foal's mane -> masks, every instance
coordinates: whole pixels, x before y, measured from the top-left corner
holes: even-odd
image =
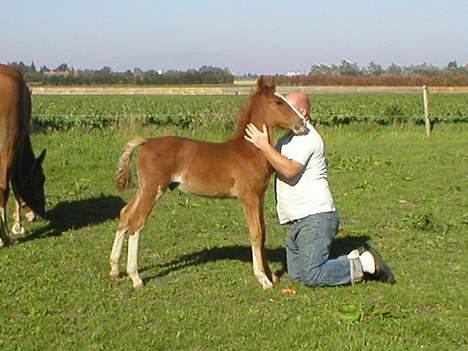
[[[251,115],[253,103],[256,93],[252,93],[242,106],[239,113],[239,117],[237,125],[237,128],[232,135],[230,139],[232,140],[239,139],[243,139],[243,138],[245,134],[245,129],[247,125],[251,120]]]

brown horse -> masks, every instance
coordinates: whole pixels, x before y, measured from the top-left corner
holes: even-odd
[[[119,223],[110,257],[111,270],[110,275],[114,278],[119,277],[119,263],[125,232],[129,233],[127,272],[135,288],[143,287],[143,283],[139,276],[137,266],[137,256],[139,235],[154,204],[164,193],[167,188],[172,189],[178,187],[181,191],[210,197],[227,198],[238,198],[242,204],[250,235],[254,274],[263,288],[270,288],[275,280],[266,262],[264,245],[265,241],[265,230],[263,210],[264,193],[267,187],[272,169],[260,150],[244,139],[246,125],[251,122],[261,129],[266,124],[270,136],[274,126],[302,133],[304,129],[304,119],[281,95],[275,95],[275,82],[262,78],[258,79],[256,91],[251,95],[242,108],[237,129],[228,141],[221,143],[213,143],[172,136],[148,139],[138,138],[128,142],[119,160],[117,179],[117,187],[121,190],[130,185],[130,164],[132,153],[136,147],[142,146],[137,160],[138,189],[135,195],[121,210]]]
[[[8,244],[10,240],[8,233],[6,210],[7,201],[9,196],[10,182],[13,189],[16,201],[16,206],[12,231],[17,234],[24,232],[21,222],[20,210],[24,202],[31,210],[40,215],[44,214],[45,203],[44,192],[44,185],[45,179],[42,168],[42,162],[45,156],[45,149],[36,160],[34,155],[29,134],[29,130],[31,122],[31,101],[30,92],[20,72],[15,69],[5,65],[0,65],[0,228],[0,247]]]

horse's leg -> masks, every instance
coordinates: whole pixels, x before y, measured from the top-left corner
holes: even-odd
[[[12,234],[17,235],[21,235],[25,233],[25,230],[21,222],[21,206],[22,200],[19,194],[19,190],[17,188],[15,184],[16,183],[12,181],[12,186],[15,198],[15,209],[13,215],[14,224],[13,225],[11,229]]]
[[[11,229],[12,234],[17,235],[22,235],[26,232],[21,222],[21,199],[15,198],[15,210],[13,215],[14,223]]]
[[[160,185],[156,189],[141,189],[138,194],[140,195],[135,199],[135,203],[130,215],[128,228],[129,232],[128,257],[127,258],[127,273],[130,279],[132,280],[134,288],[143,288],[143,282],[139,276],[137,259],[138,253],[138,242],[140,233],[156,201],[163,195],[164,191]]]
[[[9,183],[3,183],[0,187],[0,247],[6,246],[10,243],[10,239],[8,233],[6,206],[9,194]]]
[[[265,247],[266,231],[265,225],[264,208],[264,196],[262,196],[261,199],[259,207],[259,214],[260,222],[262,230],[262,235],[263,239],[262,244],[263,255],[265,262],[265,271],[268,277],[271,277],[271,279],[273,283],[277,283],[279,280],[276,274],[272,273],[270,270],[268,263],[266,259]]]
[[[127,228],[120,229],[120,225],[119,224],[119,228],[116,233],[115,236],[110,257],[110,262],[111,268],[110,275],[112,279],[118,279],[120,276],[119,263],[123,244],[124,236],[127,230]]]
[[[265,245],[265,235],[264,231],[263,218],[261,218],[262,210],[261,211],[262,202],[257,195],[251,194],[242,198],[241,201],[243,205],[244,214],[248,225],[251,242],[252,251],[253,269],[255,276],[264,289],[271,288],[273,285],[269,277],[271,274],[266,261],[264,243]]]
[[[124,206],[120,212],[119,224],[116,232],[114,241],[110,257],[111,272],[110,273],[111,278],[116,279],[120,277],[119,265],[122,249],[124,238],[129,226],[129,216],[133,208],[136,199],[138,198],[140,189],[137,194]]]

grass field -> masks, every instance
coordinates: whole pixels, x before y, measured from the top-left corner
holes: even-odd
[[[430,141],[425,138],[423,128],[417,126],[391,127],[360,124],[347,126],[319,127],[327,146],[330,182],[341,218],[341,229],[332,252],[337,256],[365,242],[378,247],[394,270],[398,284],[390,286],[373,282],[338,288],[309,288],[292,283],[285,274],[272,290],[262,291],[253,275],[246,228],[239,203],[233,200],[212,200],[174,192],[166,194],[156,206],[142,234],[140,242],[139,263],[141,275],[146,285],[142,291],[134,291],[128,279],[110,281],[108,258],[113,240],[119,210],[135,189],[119,194],[114,187],[115,164],[125,141],[136,135],[150,136],[175,134],[215,141],[224,140],[230,133],[220,128],[194,129],[156,126],[115,129],[79,129],[35,133],[33,143],[37,153],[43,146],[49,150],[45,162],[48,218],[26,226],[30,233],[18,238],[14,245],[0,250],[0,350],[448,350],[462,350],[468,347],[466,330],[468,299],[466,292],[468,253],[468,125],[440,124]],[[272,269],[284,273],[284,241],[287,229],[276,223],[273,193],[270,186],[266,198],[267,254]],[[283,295],[282,288],[296,288],[297,295]]]

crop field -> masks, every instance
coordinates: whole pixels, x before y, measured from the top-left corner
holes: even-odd
[[[33,114],[39,124],[54,129],[65,129],[82,126],[100,128],[112,125],[174,125],[187,128],[207,128],[215,126],[226,131],[232,130],[237,119],[237,113],[246,96],[143,96],[139,95],[129,96],[90,96],[84,95],[56,96],[34,95]],[[312,109],[311,114],[318,123],[328,125],[338,125],[365,122],[371,122],[384,125],[406,122],[415,123],[423,123],[423,107],[421,94],[324,94],[326,95],[311,95]],[[434,122],[451,123],[468,122],[468,94],[435,94],[430,96],[430,111]]]
[[[265,205],[267,232],[267,257],[271,267],[280,277],[280,281],[272,290],[262,290],[253,275],[248,235],[240,204],[235,200],[215,200],[168,191],[156,205],[140,237],[139,268],[145,287],[137,292],[125,276],[117,282],[110,279],[108,260],[121,207],[133,194],[134,188],[118,194],[114,185],[116,162],[125,143],[134,136],[180,135],[212,141],[224,141],[234,128],[243,96],[34,96],[33,111],[36,126],[33,141],[35,152],[47,147],[45,167],[48,217],[32,223],[24,223],[27,233],[16,238],[13,245],[0,250],[0,350],[466,350],[468,346],[466,327],[468,316],[467,273],[468,251],[468,126],[468,95],[435,95],[431,97],[432,116],[439,119],[431,139],[426,138],[420,122],[423,110],[419,95],[385,95],[314,95],[311,99],[313,116],[327,147],[329,179],[341,220],[340,231],[332,249],[333,256],[343,254],[366,242],[379,248],[395,273],[397,284],[390,286],[373,281],[339,288],[309,288],[292,282],[286,274],[284,244],[287,228],[277,224],[272,185],[267,191]],[[124,246],[121,270],[126,266],[126,250]],[[284,287],[294,289],[295,294],[283,294]],[[9,214],[14,209],[10,199]]]

